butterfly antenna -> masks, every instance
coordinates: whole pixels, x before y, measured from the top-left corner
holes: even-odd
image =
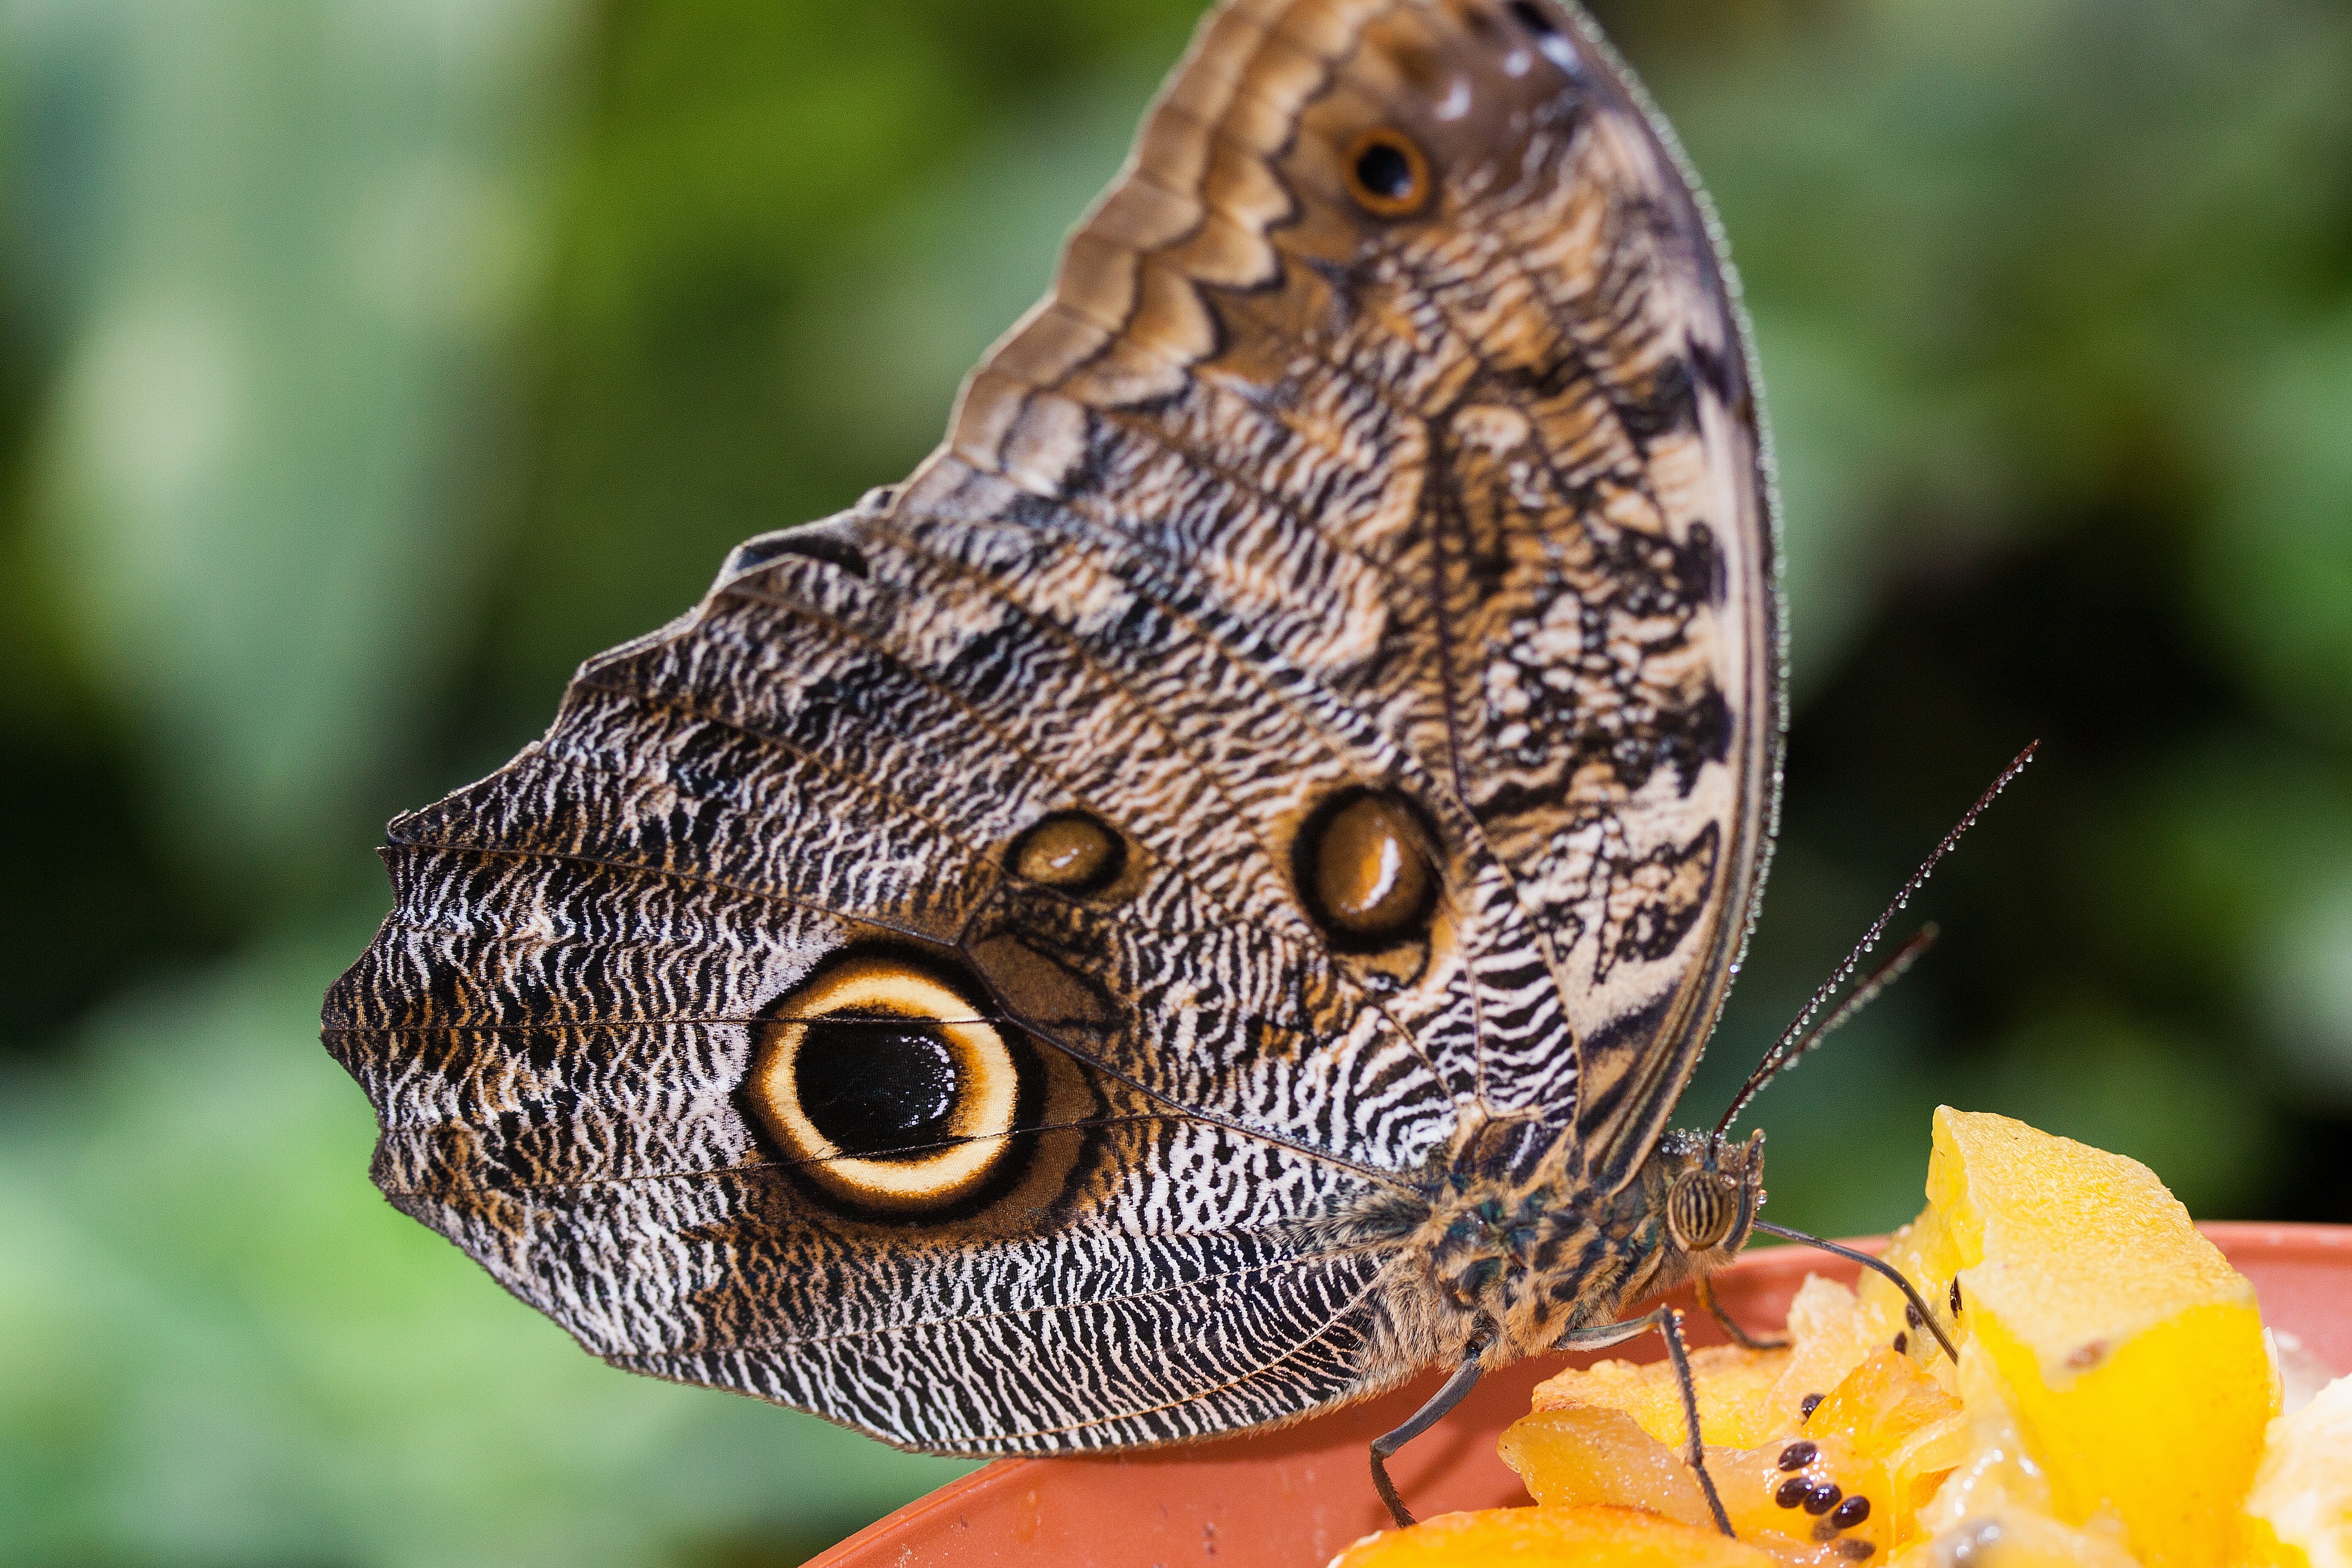
[[[1745,1082],[1730,1110],[1718,1124],[1715,1135],[1720,1138],[1737,1114],[1776,1078],[1794,1068],[1807,1054],[1861,1011],[1911,968],[1938,937],[1938,928],[1930,922],[1909,939],[1826,1016],[1792,1040],[1786,1033]],[[1805,1023],[1802,1016],[1791,1026],[1792,1032]]]
[[[1887,926],[1928,879],[1937,866],[2037,753],[2040,742],[2036,741],[2010,763],[1930,854],[1761,1059],[1717,1125],[1713,1136],[1720,1139],[1749,1102],[1769,1082],[1859,1011],[1906,971],[1935,940],[1935,927],[1926,927],[1870,976],[1816,1028],[1809,1028],[1816,1014],[1834,996],[1882,937]]]

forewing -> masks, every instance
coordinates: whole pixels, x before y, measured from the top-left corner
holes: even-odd
[[[1328,745],[1342,765],[1411,795],[1438,827],[1460,945],[1423,983],[1414,1033],[1451,1089],[1578,1132],[1597,1181],[1616,1185],[1647,1151],[1705,1042],[1759,895],[1778,765],[1778,659],[1773,545],[1758,417],[1738,312],[1706,219],[1664,134],[1581,18],[1548,4],[1298,0],[1224,8],[1145,126],[1131,169],[1075,236],[1053,293],[970,380],[949,442],[899,503],[897,526],[924,536],[1004,519],[1068,541],[1068,556],[1184,624],[1189,657],[1244,670],[1233,703]],[[1423,209],[1400,218],[1368,212],[1349,161],[1381,132],[1399,132],[1427,159],[1433,189]],[[1165,655],[1113,629],[1090,644],[1104,663],[1153,668]]]

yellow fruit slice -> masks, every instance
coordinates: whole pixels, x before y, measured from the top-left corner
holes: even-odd
[[[2115,1540],[2092,1529],[2076,1529],[2029,1510],[2003,1507],[1972,1514],[1965,1522],[1891,1559],[1885,1568],[1948,1568],[1959,1563],[1998,1564],[1998,1568],[2141,1568],[2135,1559]]]
[[[1793,1426],[1802,1418],[1808,1398],[1818,1404],[1876,1349],[1886,1344],[1892,1334],[1860,1308],[1854,1292],[1842,1284],[1808,1274],[1791,1303],[1786,1324],[1790,1345],[1780,1377],[1766,1404],[1780,1426]],[[1899,1318],[1902,1304],[1898,1296],[1895,1312]]]
[[[2339,1378],[2324,1388],[2308,1406],[2271,1423],[2268,1443],[2246,1505],[2249,1528],[2243,1559],[2251,1563],[2284,1564],[2289,1568],[2352,1568],[2352,1378]]]
[[[1385,1531],[1361,1540],[1335,1558],[1329,1568],[1485,1568],[1507,1559],[1513,1568],[1778,1568],[1774,1559],[1756,1548],[1704,1530],[1630,1510],[1604,1507],[1492,1509],[1436,1516],[1405,1531]]]
[[[1643,1509],[1694,1526],[1711,1527],[1712,1518],[1696,1476],[1675,1448],[1671,1450],[1625,1410],[1599,1405],[1564,1405],[1535,1411],[1509,1426],[1497,1446],[1500,1458],[1519,1475],[1538,1504],[1549,1508],[1598,1505]]]
[[[1786,1351],[1752,1351],[1732,1346],[1710,1346],[1690,1353],[1704,1444],[1750,1448],[1769,1437],[1781,1425],[1769,1402],[1790,1358]],[[1669,1363],[1663,1361],[1642,1364],[1611,1359],[1584,1369],[1570,1369],[1538,1385],[1530,1406],[1537,1411],[1571,1405],[1593,1405],[1625,1411],[1649,1434],[1679,1453],[1687,1442],[1679,1387]]]
[[[1926,1210],[1887,1253],[1942,1310],[1957,1279],[1964,1359],[1983,1357],[1992,1376],[1961,1383],[1999,1389],[2061,1521],[2077,1526],[2101,1514],[2118,1522],[2134,1555],[2147,1568],[2206,1568],[2227,1562],[2273,1408],[2273,1387],[2253,1289],[2194,1228],[2186,1211],[2146,1166],[1997,1115],[1937,1110]],[[1902,1320],[1901,1297],[1875,1279],[1863,1289],[1863,1305],[1884,1327]]]

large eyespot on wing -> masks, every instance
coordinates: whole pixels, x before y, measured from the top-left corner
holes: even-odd
[[[836,961],[788,994],[758,1029],[746,1091],[757,1120],[778,1144],[782,1161],[824,1196],[858,1211],[934,1217],[971,1202],[1012,1171],[1016,1132],[1041,1093],[1034,1051],[981,1015],[986,1009],[919,963],[883,952]]]

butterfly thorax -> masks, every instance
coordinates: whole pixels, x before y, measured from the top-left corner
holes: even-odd
[[[1617,1321],[1633,1304],[1726,1265],[1746,1241],[1762,1198],[1762,1133],[1736,1145],[1697,1132],[1674,1132],[1662,1139],[1634,1176],[1613,1192],[1602,1192],[1564,1146],[1547,1152],[1524,1176],[1495,1168],[1480,1152],[1495,1142],[1474,1135],[1461,1140],[1390,1270],[1389,1315],[1402,1357],[1421,1364],[1476,1355],[1491,1367],[1552,1348],[1570,1331]]]

